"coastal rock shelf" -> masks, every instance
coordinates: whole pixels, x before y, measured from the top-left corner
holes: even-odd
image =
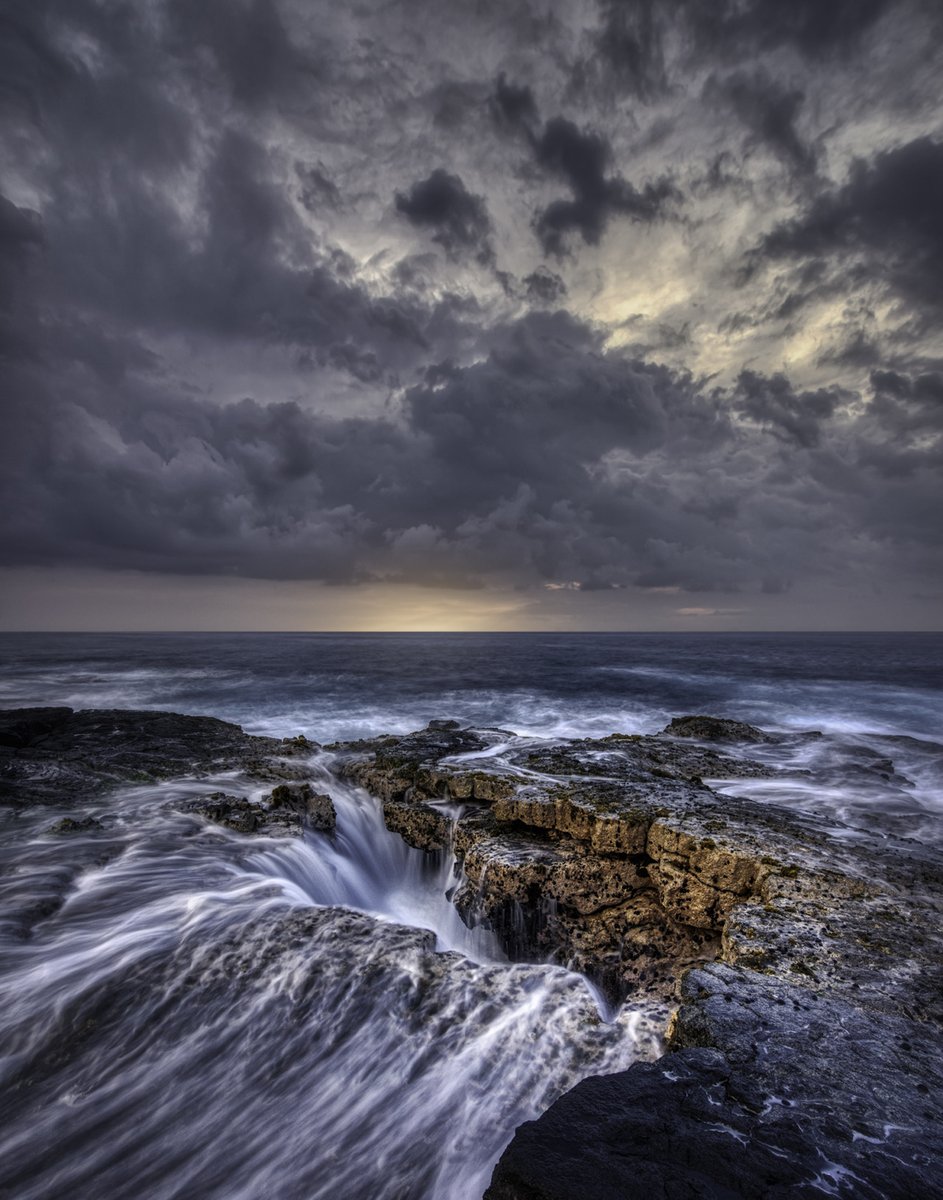
[[[67,707],[0,710],[0,800],[13,805],[61,805],[64,799],[79,803],[97,797],[120,785],[152,783],[184,776],[237,771],[247,783],[276,785],[257,801],[216,790],[187,802],[184,808],[237,832],[300,835],[306,822],[312,829],[333,830],[336,816],[330,797],[315,791],[308,780],[310,772],[304,763],[319,747],[302,736],[282,740],[245,734],[238,726],[214,718],[148,711],[92,710],[77,712]],[[52,829],[64,834],[89,828],[87,820],[66,817]]]
[[[661,735],[546,743],[439,722],[412,736],[334,747],[338,771],[380,797],[387,826],[428,851],[452,845],[465,871],[455,902],[467,916],[489,921],[516,957],[554,956],[594,977],[614,998],[681,1000],[666,1029],[667,1054],[659,1062],[583,1082],[516,1135],[493,1175],[490,1200],[600,1200],[657,1195],[763,1197],[831,1194],[902,1199],[943,1195],[943,1169],[937,1147],[943,1088],[943,858],[915,842],[836,827],[836,822],[717,793],[703,781],[769,777],[775,769],[749,756],[778,737],[737,722],[693,716],[674,720]]]
[[[769,1198],[832,1195],[874,1200],[930,1200],[943,1194],[938,1132],[943,1115],[943,855],[921,843],[747,797],[777,776],[777,749],[814,741],[816,734],[775,735],[738,722],[700,716],[677,718],[660,734],[551,742],[437,720],[417,733],[321,747],[304,739],[255,738],[220,720],[163,713],[81,712],[60,708],[0,712],[0,790],[11,811],[48,805],[60,819],[45,832],[94,838],[100,820],[82,811],[116,787],[189,777],[195,790],[174,800],[175,810],[242,834],[297,835],[307,829],[334,836],[336,809],[322,786],[327,772],[376,796],[387,828],[434,860],[455,854],[458,871],[450,898],[468,924],[490,926],[514,960],[558,962],[584,972],[614,1004],[625,1000],[664,1017],[663,1057],[579,1082],[537,1119],[521,1125],[497,1166],[487,1196],[494,1200],[575,1200],[664,1196]],[[894,769],[877,756],[858,765],[862,778]],[[49,906],[22,915],[23,937]],[[721,794],[722,781],[737,781],[736,796]]]

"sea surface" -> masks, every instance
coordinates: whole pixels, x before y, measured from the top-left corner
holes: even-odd
[[[178,810],[194,794],[233,785],[227,776],[129,788],[89,805],[0,812],[0,1192],[21,1200],[150,1200],[478,1200],[512,1131],[585,1075],[614,1071],[658,1054],[662,1013],[628,1002],[613,1012],[585,979],[562,964],[510,964],[488,930],[465,928],[446,896],[460,878],[451,855],[426,856],[386,831],[374,800],[333,778],[330,749],[312,753],[311,769],[338,808],[338,833],[293,839],[238,836]],[[776,778],[713,782],[720,791],[825,815],[840,837],[914,838],[943,845],[943,635],[720,635],[0,635],[0,707],[51,704],[172,710],[224,717],[260,734],[305,736],[320,743],[414,729],[441,717],[537,739],[656,732],[674,716],[697,712],[732,717],[791,735],[750,751],[780,770]],[[64,815],[97,817],[101,826],[63,838],[49,828]]]

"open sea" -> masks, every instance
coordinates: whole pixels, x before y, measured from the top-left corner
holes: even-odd
[[[332,776],[330,750],[313,752],[311,769],[338,809],[338,832],[282,839],[236,835],[174,807],[200,792],[233,786],[226,777],[131,787],[77,808],[0,809],[0,1195],[23,1200],[478,1200],[512,1131],[586,1075],[615,1071],[659,1053],[660,1015],[631,1003],[612,1013],[587,981],[561,964],[510,964],[487,930],[465,928],[446,897],[461,868],[448,856],[425,856],[385,830],[375,801]],[[674,716],[697,713],[731,717],[789,734],[822,733],[749,748],[781,771],[775,778],[713,782],[718,790],[829,817],[839,837],[893,836],[943,844],[943,634],[891,634],[31,635],[0,635],[0,707],[51,705],[161,709],[223,717],[257,733],[332,741],[414,729],[440,717],[536,739],[657,732]],[[95,816],[100,826],[63,838],[49,828],[64,815]]]

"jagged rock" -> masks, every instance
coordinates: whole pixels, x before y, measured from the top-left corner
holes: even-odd
[[[411,735],[337,747],[337,772],[381,797],[386,824],[414,846],[436,851],[453,842],[464,868],[464,883],[454,899],[467,919],[487,920],[516,957],[554,957],[588,971],[617,996],[637,987],[670,989],[676,981],[679,963],[692,963],[719,945],[723,917],[735,902],[758,892],[760,881],[775,868],[722,843],[717,833],[727,825],[729,804],[701,785],[701,771],[723,776],[769,775],[770,768],[741,759],[728,759],[702,747],[680,745],[671,738],[619,736],[536,747],[523,739],[517,747],[508,733],[472,731],[443,721]],[[501,757],[467,762],[455,758],[485,750],[498,739],[508,747]],[[683,832],[667,819],[685,816]]]
[[[309,783],[278,785],[267,798],[267,803],[257,803],[245,798],[218,791],[173,805],[180,811],[196,813],[215,823],[240,833],[279,836],[300,836],[306,826],[322,832],[333,832],[336,822],[336,814],[331,796],[315,792]]]
[[[406,843],[415,848],[432,852],[444,850],[451,843],[453,830],[453,817],[447,812],[424,803],[403,802],[394,798],[383,800],[383,815],[386,828],[400,835]]]
[[[312,829],[325,832],[333,831],[336,825],[336,811],[331,797],[325,793],[316,793],[309,783],[281,784],[274,788],[269,798],[270,808],[276,811],[280,810],[302,817]]]
[[[309,824],[312,829],[323,832],[333,832],[336,827],[336,812],[332,798],[327,793],[314,793],[308,800],[306,808],[306,817]]]
[[[847,1194],[863,1200],[930,1200],[940,1194],[943,1166],[931,1129],[943,1116],[943,1059],[938,1038],[927,1044],[926,1027],[901,1017],[876,1016],[838,999],[826,999],[801,987],[719,964],[687,974],[671,1038],[672,1051],[655,1064],[639,1064],[622,1073],[584,1081],[536,1121],[522,1126],[496,1169],[486,1200],[574,1200],[588,1196],[624,1200],[660,1195],[755,1198]]]
[[[276,739],[245,734],[239,726],[215,718],[148,711],[103,710],[76,711],[63,707],[0,711],[0,802],[14,805],[61,804],[65,795],[72,803],[93,799],[121,784],[143,784],[170,778],[237,770],[251,779],[273,782],[282,779],[304,781],[311,769],[301,761],[290,760],[292,755],[312,754],[317,745],[304,739]],[[233,810],[223,823],[231,822],[231,828],[300,827],[300,821]],[[314,828],[333,828],[329,797],[317,799],[310,815]]]
[[[73,715],[74,710],[68,707],[43,707],[0,711],[0,746],[18,748],[33,745],[67,722]]]
[[[702,779],[770,776],[774,768],[692,743],[712,740],[753,745],[780,739],[738,721],[680,717],[654,738],[624,735],[546,745],[509,739],[499,758],[453,760],[491,735],[436,728],[369,747],[340,747],[339,770],[382,796],[386,821],[420,846],[452,843],[465,872],[454,901],[468,919],[488,919],[515,958],[555,956],[596,978],[609,992],[666,998],[680,985],[682,1004],[669,1029],[669,1053],[656,1064],[582,1083],[536,1121],[521,1127],[495,1171],[490,1200],[601,1200],[655,1195],[774,1199],[847,1192],[864,1200],[929,1200],[943,1193],[943,1170],[934,1137],[943,1085],[939,1023],[943,1017],[943,858],[918,844],[856,830],[853,838],[836,837],[836,821],[713,792]],[[869,774],[890,772],[876,755],[863,764]],[[492,776],[492,792],[476,776]]]
[[[196,799],[174,805],[178,810],[198,814],[215,823],[240,833],[255,833],[265,820],[266,812],[260,805],[251,803],[246,797],[239,797],[218,791]]]
[[[740,757],[735,743],[754,744],[772,736],[725,719],[681,718],[655,737],[616,736],[550,745],[436,721],[419,733],[333,747],[338,775],[368,787],[381,799],[386,825],[425,850],[453,846],[465,873],[453,900],[467,916],[491,922],[515,958],[555,957],[593,975],[615,998],[632,991],[665,1001],[679,987],[681,1003],[667,1031],[668,1053],[657,1064],[585,1082],[517,1134],[494,1172],[491,1200],[602,1200],[639,1195],[785,1198],[846,1192],[862,1200],[929,1200],[943,1194],[943,1169],[936,1143],[943,1089],[943,856],[919,843],[856,828],[848,839],[835,821],[716,793],[702,780],[769,775],[772,767]],[[219,791],[187,803],[190,809],[242,833],[299,833],[305,820],[330,824],[334,806],[304,778],[310,746],[249,737],[227,723],[167,714],[79,713],[58,709],[0,713],[0,775],[14,804],[94,797],[116,783],[233,770],[277,783],[265,804]],[[890,775],[879,754],[861,761],[866,777]],[[61,831],[91,829],[90,819],[67,817]],[[729,740],[729,755],[695,742]]]
[[[586,739],[529,751],[524,764],[532,770],[558,777],[589,777],[608,780],[619,779],[626,782],[647,783],[660,779],[676,780],[699,783],[704,778],[746,778],[769,777],[775,773],[769,766],[748,759],[731,757],[708,747],[673,740],[661,735],[614,735],[601,739]]]
[[[311,755],[320,749],[320,744],[310,740],[302,733],[293,737],[282,739],[279,747],[280,753],[286,756],[299,755]]]
[[[625,1072],[584,1080],[536,1121],[522,1125],[496,1168],[485,1200],[648,1200],[652,1196],[700,1197],[721,1200],[849,1195],[859,1200],[932,1200],[939,1195],[943,1172],[933,1128],[943,1117],[943,1065],[938,1042],[927,1049],[921,1025],[897,1018],[878,1021],[843,1002],[826,1002],[812,993],[731,968],[716,967],[688,974],[673,1041],[677,1049],[653,1064],[637,1064]]]
[[[735,720],[701,715],[689,715],[674,718],[665,729],[664,733],[674,737],[689,738],[705,741],[746,742],[768,742],[776,740],[775,736],[746,723]]]
[[[274,739],[247,735],[238,726],[213,718],[147,711],[93,710],[74,712],[68,708],[0,710],[0,730],[5,731],[5,740],[0,741],[0,801],[17,805],[59,804],[64,795],[75,801],[98,796],[119,784],[144,783],[186,775],[245,768],[251,763],[277,771],[280,743]]]

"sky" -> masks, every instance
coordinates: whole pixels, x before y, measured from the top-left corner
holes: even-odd
[[[624,629],[943,629],[943,6],[932,0],[484,0],[459,5],[426,0],[0,0],[0,627],[8,629]]]

